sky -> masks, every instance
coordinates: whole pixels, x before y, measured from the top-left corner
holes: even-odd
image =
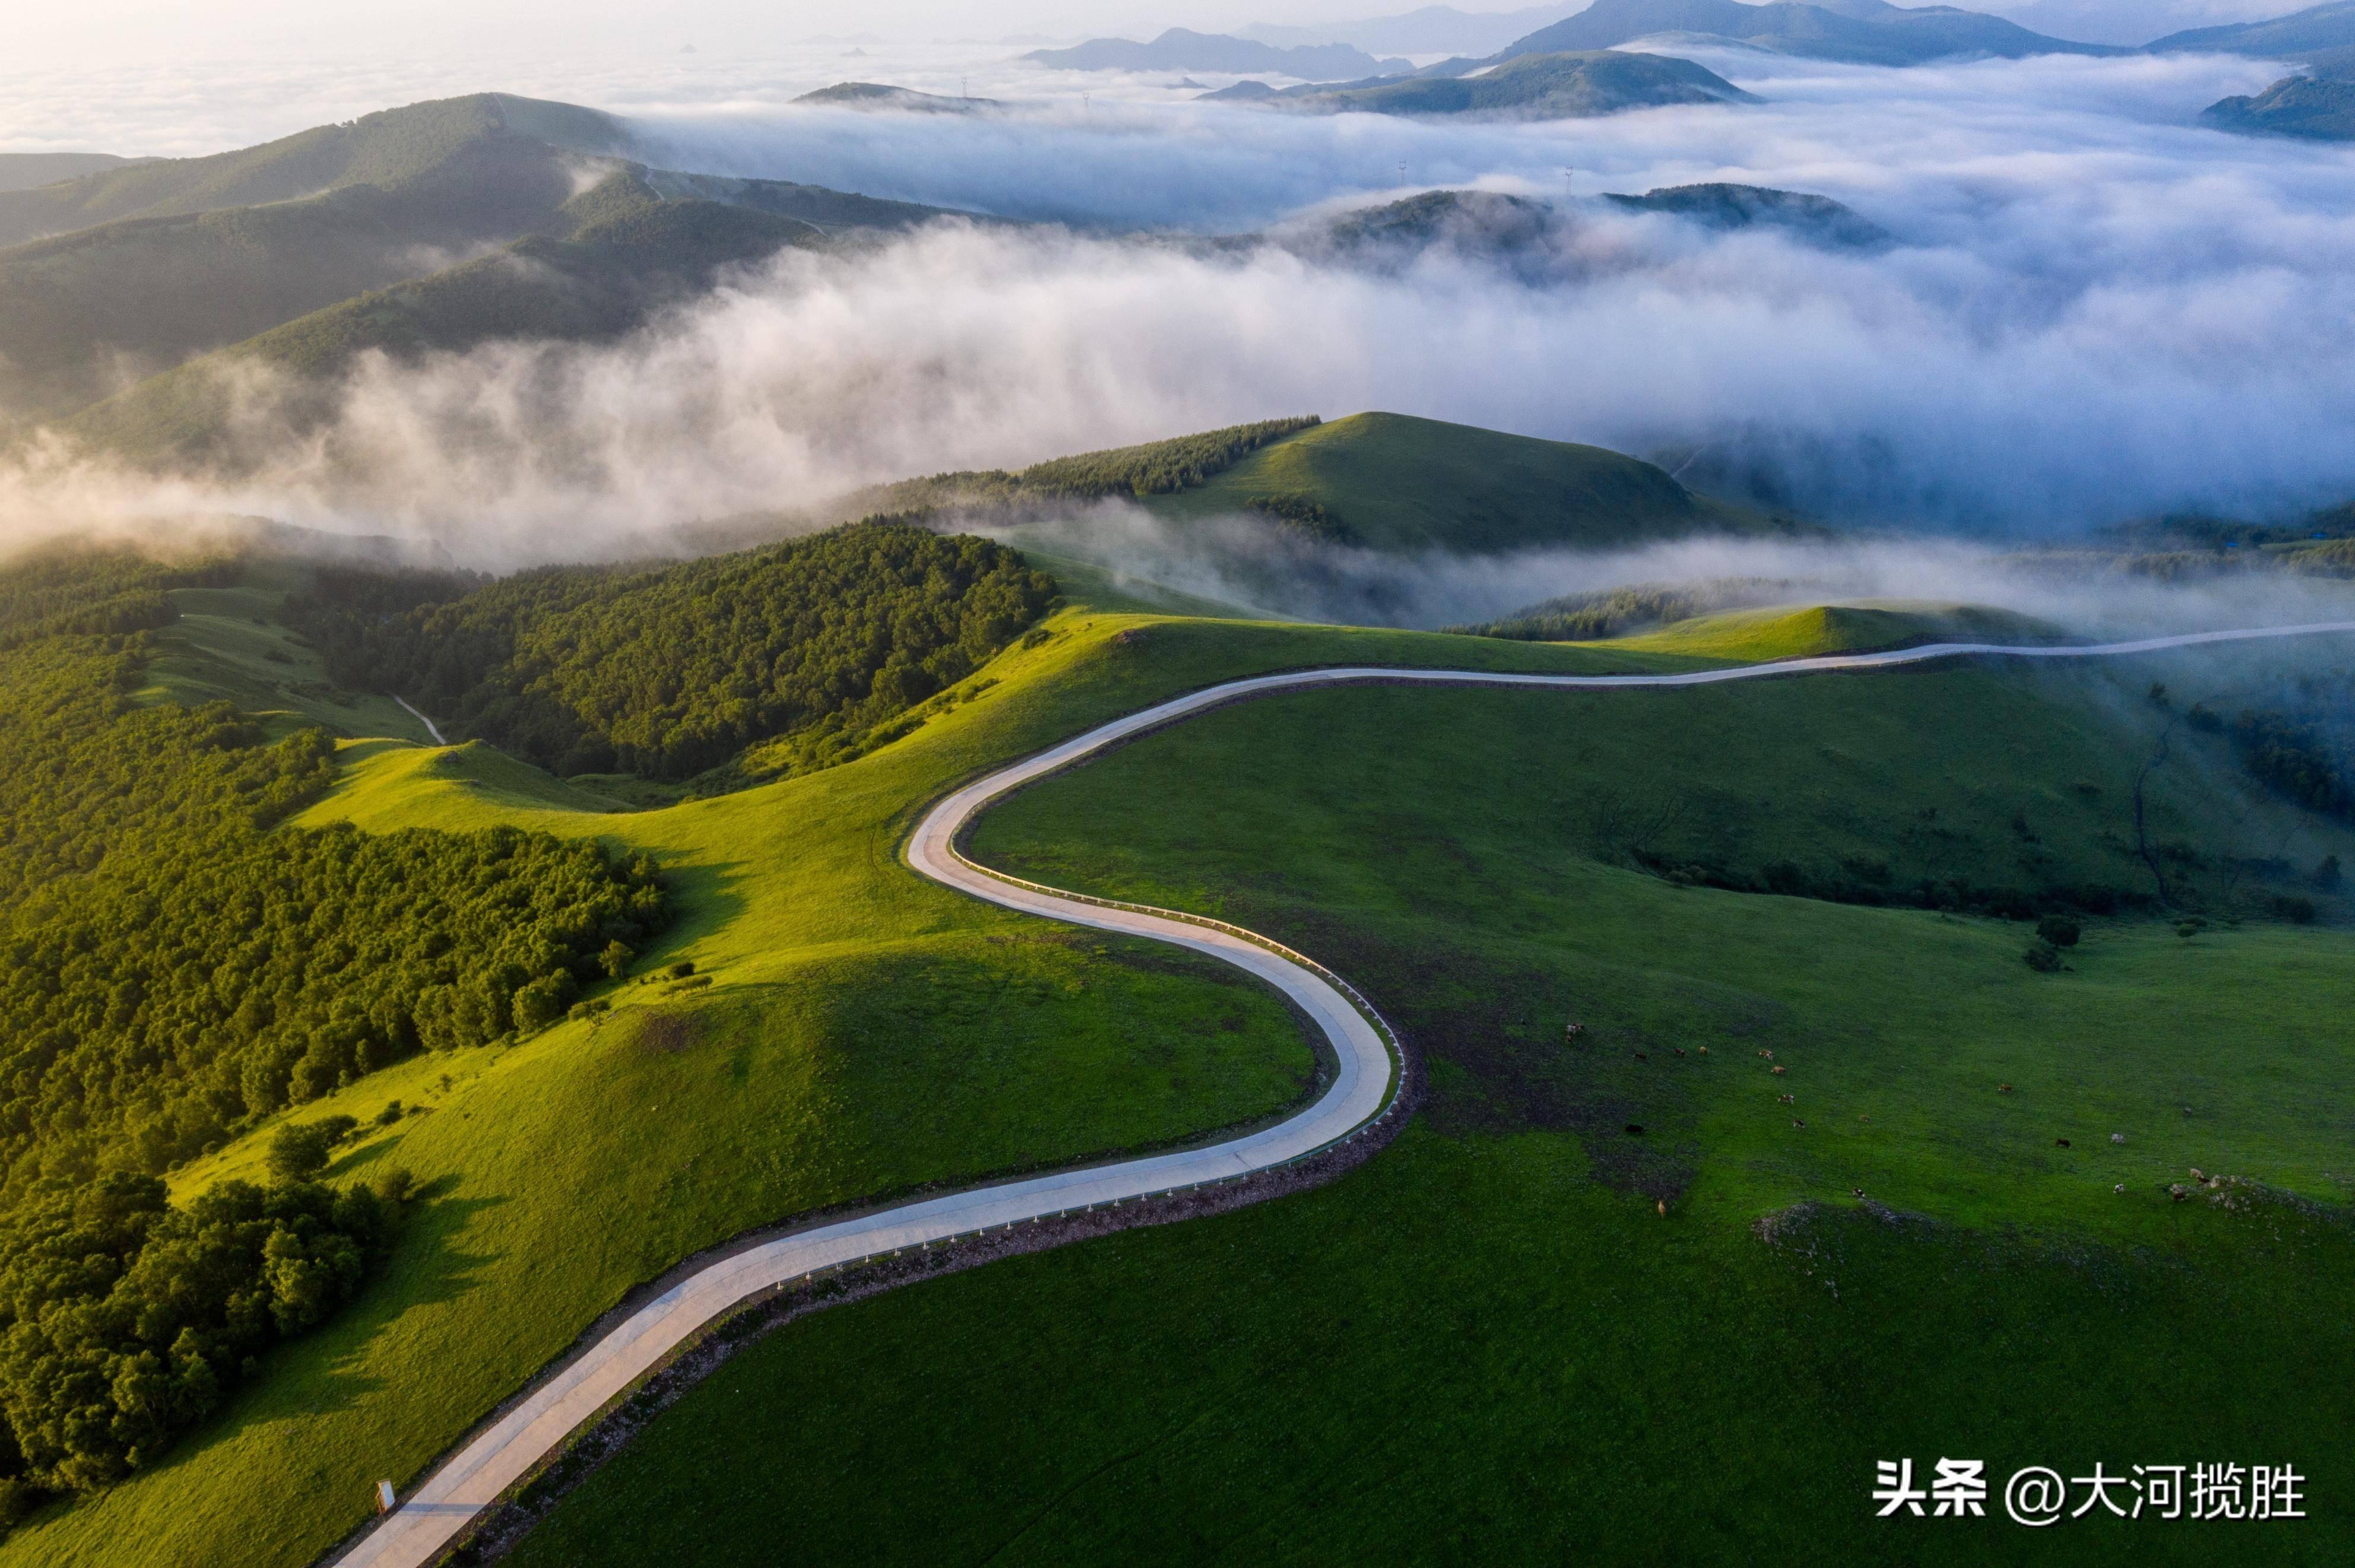
[[[1023,34],[1148,37],[1171,25],[1225,31],[1255,22],[1304,25],[1377,16],[1415,9],[1412,0],[1012,0],[977,6],[962,0],[861,0],[856,4],[774,4],[773,0],[690,0],[653,7],[635,0],[218,0],[194,5],[143,0],[80,0],[73,5],[20,6],[9,23],[9,53],[21,63],[53,64],[157,57],[400,53],[519,55],[532,51],[674,51],[689,41],[703,52],[758,54],[817,37],[877,37],[895,43],[991,42]],[[1979,0],[1972,6],[2065,36],[2139,43],[2175,28],[2265,16],[2300,8],[2283,0]],[[1523,5],[1457,0],[1458,10],[1484,12],[1520,10]]]

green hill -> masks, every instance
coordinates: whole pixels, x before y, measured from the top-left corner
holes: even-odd
[[[443,272],[517,240],[573,240],[629,250],[613,266],[584,253],[524,251],[565,275],[549,287],[498,291],[519,332],[608,332],[616,314],[634,320],[643,303],[616,305],[621,295],[649,297],[705,277],[716,251],[733,260],[777,244],[857,228],[903,228],[938,215],[937,210],[787,183],[652,171],[603,152],[626,146],[623,127],[598,112],[496,94],[396,109],[234,154],[145,163],[0,200],[0,235],[52,226],[70,231],[0,249],[0,354],[13,372],[1,413],[22,421],[67,414],[124,385],[364,294]],[[652,198],[719,204],[779,221],[730,220],[706,212],[690,223],[672,213],[670,235],[614,230],[623,208]],[[453,304],[416,334],[440,343],[480,337],[445,318],[480,307]],[[490,283],[480,270],[433,294],[480,297]],[[568,315],[551,297],[567,287],[584,296]],[[624,182],[576,197],[585,175]],[[353,326],[348,318],[323,328],[330,336]]]
[[[1467,115],[1489,118],[1540,120],[1593,117],[1642,108],[1688,104],[1754,102],[1758,100],[1699,65],[1675,58],[1601,51],[1524,55],[1507,60],[1476,77],[1384,81],[1294,95],[1288,93],[1265,101],[1284,106],[1328,112],[1354,111],[1407,115]]]
[[[1743,662],[1885,651],[1947,641],[1992,642],[2018,645],[2062,641],[2059,629],[2026,617],[1966,604],[1870,603],[1739,610],[1697,617],[1617,639],[1602,645]]]
[[[1221,515],[1265,517],[1271,526],[1389,553],[1438,550],[1486,555],[1540,547],[1609,548],[1704,531],[1762,532],[1773,527],[1766,520],[1695,495],[1655,466],[1604,449],[1528,438],[1408,416],[1369,412],[1320,424],[1252,452],[1197,485],[1145,500],[1148,511],[1179,524]]]
[[[127,218],[154,218],[300,200],[357,185],[396,187],[431,175],[473,149],[513,140],[587,154],[617,152],[626,140],[620,123],[598,111],[501,94],[479,94],[378,111],[352,122],[319,127],[255,147],[201,157],[147,161],[38,189],[0,194],[0,245],[16,243]]]

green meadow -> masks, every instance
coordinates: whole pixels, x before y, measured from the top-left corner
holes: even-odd
[[[1217,913],[1304,948],[1363,985],[1420,1050],[1428,1098],[1398,1145],[1333,1187],[1246,1212],[1016,1261],[803,1320],[740,1355],[559,1506],[516,1553],[521,1563],[940,1561],[1561,1562],[2342,1562],[2355,1545],[2345,1383],[2312,1374],[2350,1353],[2355,969],[2343,904],[2308,926],[2270,916],[2244,861],[2347,852],[2346,832],[2261,798],[2147,698],[2149,685],[2220,696],[2347,653],[2318,644],[2243,659],[2168,656],[2063,671],[1978,664],[1657,694],[1314,691],[1226,709],[1149,737],[1001,804],[975,833],[982,859],[1060,885]],[[2171,903],[2089,917],[2058,973],[2028,966],[2028,922],[1686,885],[1633,864],[1628,832],[1693,833],[1723,867],[1837,864],[1870,853],[1892,870],[2053,888],[2128,873],[2136,778],[2178,852]],[[2000,1516],[2002,1479],[2038,1463],[2074,1475],[2223,1461],[2293,1466],[2305,1479],[2306,1520],[2170,1522],[2094,1517],[2030,1531]],[[1869,1499],[1877,1459],[1981,1457],[1998,1480],[1994,1519],[1879,1520]],[[2166,733],[2174,767],[2144,768]]]

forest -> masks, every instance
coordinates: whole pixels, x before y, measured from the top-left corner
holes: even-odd
[[[1266,420],[1139,445],[1073,455],[1042,462],[1018,471],[998,470],[951,471],[908,481],[866,493],[857,499],[862,503],[893,511],[940,509],[986,513],[1042,499],[1087,500],[1165,494],[1196,487],[1263,448],[1323,423],[1313,415]]]
[[[666,566],[559,567],[527,571],[480,588],[456,577],[328,570],[292,613],[343,684],[398,694],[432,715],[451,737],[481,737],[562,775],[621,771],[679,781],[722,767],[751,745],[817,728],[849,736],[880,725],[974,672],[1045,612],[1056,588],[1012,551],[983,538],[942,536],[903,519],[879,518],[757,550]]]
[[[0,1524],[47,1494],[101,1487],[155,1459],[177,1433],[212,1410],[271,1342],[316,1326],[358,1287],[389,1235],[405,1186],[342,1190],[313,1181],[327,1151],[288,1164],[268,1189],[231,1181],[171,1205],[159,1176],[290,1105],[316,1098],[410,1052],[465,1047],[555,1022],[582,988],[621,972],[670,914],[652,862],[613,863],[598,845],[520,832],[294,830],[282,821],[332,784],[335,746],[315,728],[269,745],[259,723],[226,705],[138,706],[128,696],[150,652],[148,627],[172,620],[171,589],[232,575],[233,560],[170,567],[113,551],[42,552],[0,574]]]

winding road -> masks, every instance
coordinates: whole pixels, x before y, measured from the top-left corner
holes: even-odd
[[[1092,899],[1004,876],[972,863],[955,840],[988,802],[1137,736],[1231,703],[1301,688],[1356,683],[1508,686],[1582,690],[1694,686],[1821,672],[1867,670],[1958,658],[2066,659],[2116,656],[2197,646],[2355,630],[2353,621],[2179,635],[2100,645],[2014,646],[1958,642],[1663,675],[1585,676],[1367,667],[1306,670],[1235,681],[1182,696],[1112,722],[962,788],[927,812],[907,845],[907,862],[921,875],[996,905],[1045,918],[1171,943],[1233,964],[1280,990],[1323,1030],[1338,1065],[1318,1099],[1284,1122],[1214,1145],[984,1186],[813,1227],[713,1263],[647,1304],[451,1456],[409,1498],[335,1560],[343,1568],[424,1568],[484,1511],[592,1416],[716,1319],[750,1297],[826,1269],[1018,1224],[1247,1176],[1295,1161],[1366,1131],[1393,1113],[1401,1066],[1386,1024],[1346,982],[1310,959],[1240,928],[1168,911]]]

